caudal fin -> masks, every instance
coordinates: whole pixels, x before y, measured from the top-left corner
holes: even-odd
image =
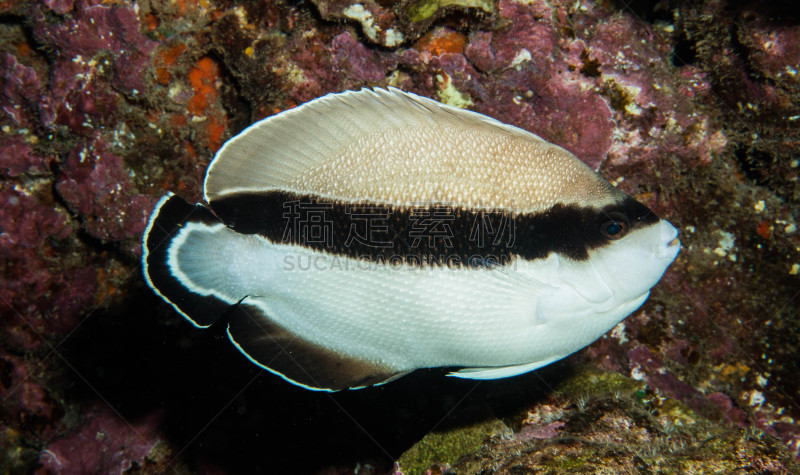
[[[160,200],[153,212],[143,237],[143,264],[145,280],[152,289],[195,326],[208,328],[226,314],[229,338],[247,358],[261,367],[293,383],[308,389],[331,391],[380,384],[405,374],[408,370],[389,367],[382,363],[346,355],[304,338],[268,316],[265,296],[248,296],[252,291],[264,288],[241,283],[250,278],[250,284],[263,282],[264,275],[269,273],[269,250],[251,246],[264,241],[237,233],[225,226],[204,206],[191,204],[170,193]]]
[[[152,213],[143,237],[143,253],[142,260],[144,276],[149,286],[196,327],[208,327],[221,317],[237,301],[218,295],[198,282],[200,277],[208,272],[203,267],[213,261],[211,254],[214,249],[214,236],[212,230],[226,229],[209,210],[200,204],[192,205],[181,198],[170,193],[160,200]]]

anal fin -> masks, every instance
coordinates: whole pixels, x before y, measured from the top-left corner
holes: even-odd
[[[310,390],[331,391],[362,388],[387,382],[404,375],[408,371],[399,371],[378,363],[340,354],[302,338],[276,323],[257,305],[248,303],[249,298],[243,301],[230,315],[227,333],[231,341],[250,361],[287,381]]]

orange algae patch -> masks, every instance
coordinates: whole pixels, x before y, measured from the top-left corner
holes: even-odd
[[[158,82],[165,85],[168,84],[171,79],[171,75],[167,69],[159,67],[155,71],[157,83]]]
[[[448,30],[435,30],[427,33],[415,44],[414,48],[421,52],[428,52],[434,56],[438,56],[447,53],[463,53],[466,42],[465,36],[457,32]]]
[[[205,129],[207,134],[209,148],[212,152],[216,152],[222,145],[222,137],[227,127],[227,118],[223,117],[219,118],[211,116],[208,121]]]
[[[198,6],[202,8],[208,8],[211,3],[207,0],[174,0],[179,9],[179,13],[186,13],[188,9],[195,10]]]
[[[169,191],[174,185],[175,178],[173,172],[167,172],[166,175],[160,185],[160,188],[164,191]]]
[[[187,2],[184,0],[177,0],[174,2],[178,5],[179,11],[179,13],[185,13],[187,5],[186,6]],[[193,2],[190,0],[190,3],[195,3]]]
[[[23,42],[16,45],[18,56],[23,57],[29,56],[32,51],[32,49],[28,43],[27,42]]]
[[[756,231],[758,235],[764,239],[770,239],[771,235],[771,231],[770,226],[767,221],[761,221],[757,227]]]
[[[156,75],[156,80],[160,83],[165,85],[168,84],[172,77],[168,67],[175,65],[180,55],[185,51],[186,46],[183,42],[176,45],[165,49],[160,52],[157,60],[162,66],[157,67],[155,71]]]
[[[216,99],[218,93],[215,83],[220,74],[218,65],[211,58],[205,57],[199,60],[197,64],[189,73],[189,81],[195,93],[188,105],[188,110],[196,116],[203,116],[208,105]]]
[[[148,13],[145,17],[145,30],[149,32],[155,31],[159,25],[159,21],[157,17],[152,13]]]
[[[186,44],[183,43],[179,43],[174,46],[168,48],[161,53],[161,59],[166,66],[171,66],[175,64],[178,58],[187,48]]]
[[[185,127],[187,123],[186,118],[185,116],[178,114],[173,114],[170,119],[171,125],[172,125],[176,127]]]
[[[186,142],[186,151],[188,155],[194,159],[198,159],[198,155],[192,143],[190,142]]]
[[[161,119],[162,113],[160,110],[152,110],[147,113],[147,117],[149,122],[153,124],[156,124]]]
[[[298,106],[297,105],[294,101],[290,100],[289,99],[286,103],[286,107],[284,108],[279,108],[277,107],[273,108],[273,114],[277,114],[286,110],[289,110],[294,108]]]
[[[223,134],[227,128],[227,118],[221,113],[214,111],[207,111],[208,107],[217,99],[219,93],[216,86],[216,82],[220,75],[219,65],[207,56],[200,59],[196,65],[189,73],[189,81],[195,93],[189,102],[188,107],[189,112],[196,116],[206,116],[205,131],[209,149],[215,151],[221,147]]]
[[[99,306],[107,300],[120,295],[120,290],[114,285],[113,281],[119,278],[120,272],[114,268],[107,271],[101,268],[96,271],[98,287],[95,294],[94,305]]]
[[[650,200],[654,198],[654,193],[652,192],[644,192],[636,195],[635,198],[642,203],[646,203],[650,201]]]

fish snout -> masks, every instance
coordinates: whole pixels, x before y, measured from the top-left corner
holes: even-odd
[[[663,259],[674,260],[681,248],[681,244],[678,238],[679,232],[672,224],[667,221],[662,219],[660,223],[661,228],[660,237],[661,242],[657,253],[659,258]]]

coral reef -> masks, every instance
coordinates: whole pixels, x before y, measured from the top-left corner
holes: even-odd
[[[91,408],[83,414],[83,423],[78,431],[66,437],[53,440],[41,451],[39,459],[40,466],[36,473],[121,473],[141,470],[150,473],[162,473],[175,468],[168,464],[171,455],[169,447],[158,438],[158,414],[151,414],[147,420],[134,424],[121,420],[110,412],[109,408]]]
[[[370,43],[392,48],[416,40],[428,31],[435,22],[449,15],[452,19],[461,14],[466,15],[465,21],[472,25],[479,24],[480,20],[490,14],[494,13],[495,8],[493,0],[405,0],[396,2],[390,7],[384,6],[379,2],[372,0],[354,3],[349,0],[318,0],[314,2],[321,16],[327,20],[343,20],[359,24],[363,35]]]
[[[796,201],[800,195],[798,190],[796,154],[797,139],[789,137],[800,119],[800,105],[797,100],[800,89],[798,70],[800,55],[797,45],[800,34],[797,10],[787,3],[777,2],[764,9],[757,3],[747,3],[729,13],[724,12],[725,5],[721,2],[705,2],[699,5],[684,5],[676,13],[676,26],[683,31],[683,47],[687,52],[687,59],[707,66],[706,71],[721,104],[720,110],[729,126],[728,134],[737,140],[733,151],[747,177],[773,190],[781,197]]]
[[[424,451],[426,439],[467,437],[475,431],[474,427],[451,429],[445,435],[430,434],[401,457],[395,469],[395,474],[515,472],[581,473],[602,470],[617,473],[636,473],[665,470],[669,473],[759,471],[774,473],[792,473],[800,469],[800,464],[783,449],[781,441],[757,429],[747,429],[717,425],[705,420],[684,404],[650,390],[647,384],[613,374],[586,368],[573,375],[570,381],[555,388],[549,396],[528,410],[524,416],[509,421],[513,428],[498,420],[483,423],[493,430],[485,430],[481,448],[465,454],[454,452],[431,455]],[[448,446],[440,441],[436,448]]]
[[[800,141],[800,20],[793,2],[646,2],[455,0],[269,2],[44,0],[26,2],[0,1],[0,247],[2,278],[0,285],[0,465],[16,472],[78,470],[92,465],[110,471],[187,470],[220,473],[281,468],[290,471],[388,473],[397,458],[403,471],[577,469],[588,463],[612,469],[726,470],[741,466],[760,471],[798,470],[790,458],[800,455],[800,369],[795,350],[800,337],[800,232]],[[167,190],[198,201],[206,165],[224,141],[250,123],[327,93],[370,86],[394,86],[486,114],[531,131],[570,150],[615,184],[679,226],[684,250],[642,308],[593,345],[556,367],[560,372],[468,386],[422,372],[387,387],[323,398],[262,381],[244,359],[194,333],[144,288],[139,272],[140,236],[153,203]],[[463,417],[457,407],[484,408],[479,418]],[[447,428],[430,430],[447,417]]]

